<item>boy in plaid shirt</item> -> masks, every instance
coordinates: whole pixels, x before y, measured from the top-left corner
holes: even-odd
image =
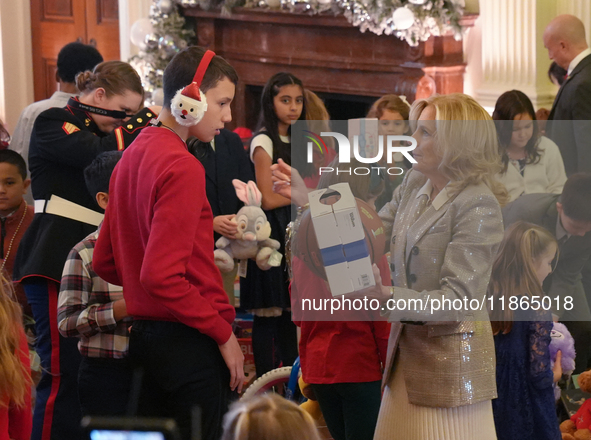
[[[93,252],[101,227],[98,230],[88,236],[72,249],[66,261],[62,277],[58,305],[58,323],[60,333],[65,337],[80,337],[78,345],[82,358],[78,377],[79,387],[79,396],[83,415],[125,415],[132,375],[132,371],[127,359],[130,319],[127,314],[121,287],[110,284],[99,277],[92,268]],[[91,194],[95,195],[97,203],[103,210],[107,207],[110,176],[122,153],[117,151],[102,153],[84,171],[86,184]]]

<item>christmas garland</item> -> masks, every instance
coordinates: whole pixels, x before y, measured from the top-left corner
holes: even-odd
[[[223,13],[230,13],[233,7],[264,8],[281,9],[296,13],[307,13],[311,14],[330,13],[337,15],[343,14],[351,24],[360,28],[362,32],[369,31],[379,35],[393,35],[399,38],[406,40],[409,45],[416,46],[422,41],[426,41],[430,36],[438,36],[452,32],[456,39],[460,39],[462,30],[460,22],[465,6],[464,0],[176,0],[178,4],[187,7],[199,6],[204,9],[210,9],[221,8]]]
[[[149,17],[136,21],[130,29],[131,42],[140,48],[139,54],[131,58],[130,62],[141,75],[146,94],[146,100],[151,103],[160,103],[162,99],[162,78],[164,69],[176,53],[189,45],[196,43],[192,24],[185,23],[185,18],[178,13],[177,6],[190,7],[198,6],[205,10],[220,8],[223,14],[229,14],[234,7],[282,9],[293,13],[324,14],[344,15],[352,25],[359,27],[362,32],[369,31],[379,35],[383,34],[396,36],[407,41],[413,47],[433,35],[437,36],[452,32],[458,40],[461,36],[460,20],[464,9],[464,0],[155,0],[150,9]]]

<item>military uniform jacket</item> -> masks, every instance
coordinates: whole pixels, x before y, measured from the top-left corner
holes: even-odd
[[[49,200],[51,196],[55,195],[92,210],[99,210],[94,198],[87,190],[83,174],[84,169],[102,152],[114,150],[122,150],[129,145],[154,116],[149,108],[144,109],[120,127],[108,134],[101,132],[93,120],[91,114],[73,107],[72,97],[65,108],[51,108],[41,113],[36,120],[31,137],[29,153],[29,163],[32,180],[32,192],[35,200]],[[68,253],[77,243],[96,230],[96,226],[53,214],[37,213],[20,243],[14,266],[14,279],[19,280],[33,276],[40,276],[59,282]]]

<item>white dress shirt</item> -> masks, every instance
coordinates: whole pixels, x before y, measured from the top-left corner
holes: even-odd
[[[576,67],[583,59],[589,55],[591,55],[591,49],[587,48],[580,53],[573,59],[569,65],[567,72],[568,76],[570,76],[572,72]]]
[[[510,201],[513,201],[523,194],[538,193],[548,193],[561,194],[564,184],[567,180],[563,161],[558,146],[549,138],[542,136],[538,145],[538,148],[541,155],[539,162],[525,165],[523,176],[517,167],[510,161],[507,168],[507,171],[496,175],[496,179],[505,185],[510,197]]]

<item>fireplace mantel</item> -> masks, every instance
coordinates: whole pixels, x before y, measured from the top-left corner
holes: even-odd
[[[280,71],[288,71],[301,78],[306,87],[317,92],[378,97],[388,93],[405,95],[411,103],[416,98],[429,96],[435,92],[444,94],[463,91],[463,76],[465,69],[462,41],[457,41],[451,36],[432,37],[414,48],[394,36],[379,36],[369,32],[362,33],[342,16],[297,14],[284,11],[236,8],[228,15],[196,8],[184,8],[184,15],[195,18],[196,33],[199,45],[209,48],[229,61],[236,69],[240,78],[233,107],[234,120],[232,126],[252,126],[256,117],[253,113],[252,100],[257,98],[249,92],[249,86],[263,86],[269,77]],[[477,15],[468,15],[463,18],[463,26],[472,26]]]

